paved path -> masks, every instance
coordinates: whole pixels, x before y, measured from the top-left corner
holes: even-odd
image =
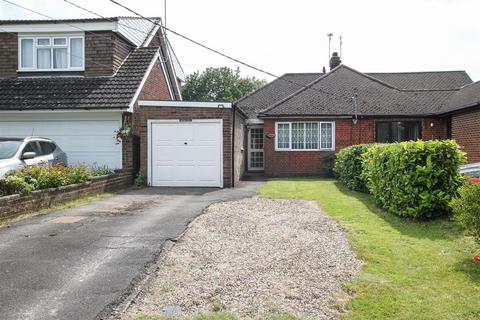
[[[245,182],[241,187],[233,189],[173,188],[148,188],[140,190],[133,190],[85,205],[26,220],[10,227],[0,229],[0,319],[83,319],[93,319],[110,304],[120,299],[126,293],[134,278],[144,271],[146,266],[159,254],[165,241],[180,235],[192,219],[201,213],[203,209],[213,202],[239,199],[254,195],[260,182]]]

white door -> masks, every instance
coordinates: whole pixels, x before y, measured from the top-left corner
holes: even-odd
[[[249,128],[248,133],[248,171],[255,171],[264,170],[264,134],[263,127],[259,126]]]
[[[22,137],[34,135],[49,138],[55,141],[66,154],[70,165],[74,164],[83,163],[92,166],[107,166],[112,169],[117,169],[122,168],[122,145],[117,142],[115,138],[115,131],[119,129],[121,125],[121,113],[85,113],[81,112],[63,113],[41,113],[35,114],[26,112],[18,114],[0,114],[0,137]]]
[[[222,154],[223,150],[222,119],[212,120],[194,120],[190,122],[165,122],[150,120],[150,155],[149,178],[151,186],[185,186],[208,187],[223,187],[223,159]]]

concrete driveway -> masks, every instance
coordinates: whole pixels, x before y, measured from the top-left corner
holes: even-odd
[[[159,255],[166,240],[178,237],[186,228],[189,222],[201,213],[212,202],[240,199],[254,195],[260,183],[256,182],[244,182],[241,187],[232,189],[176,188],[150,188],[129,191],[85,205],[33,218],[0,230],[0,319],[88,319],[101,318],[133,288],[135,281]]]

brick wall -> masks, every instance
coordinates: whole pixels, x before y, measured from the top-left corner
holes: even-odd
[[[115,33],[107,31],[98,31],[85,33],[85,76],[111,76],[118,68],[132,50],[131,45],[129,44]]]
[[[451,122],[451,129],[452,139],[454,139],[467,154],[468,163],[480,162],[480,110],[476,110],[454,115],[452,115]]]
[[[6,33],[0,33],[0,77],[9,77],[16,76],[17,72],[18,64],[18,43],[16,34]]]
[[[328,173],[325,165],[326,157],[328,157],[334,152],[328,151],[275,151],[275,119],[265,119],[264,124],[265,141],[264,145],[265,149],[265,175],[270,176],[305,176],[314,175],[323,176]],[[313,119],[316,121],[335,121],[335,152],[350,145],[375,142],[375,121],[409,121],[413,120],[422,122],[422,139],[426,140],[435,139],[445,139],[447,135],[447,120],[430,118],[423,119],[377,118],[365,118],[360,120],[354,125],[351,119]],[[283,119],[280,121],[303,121],[300,119]],[[302,120],[305,121],[312,121],[312,118]],[[433,127],[429,125],[433,122]]]
[[[231,150],[232,120],[232,114],[231,109],[203,108],[192,108],[154,107],[142,106],[136,113],[137,117],[136,132],[140,137],[140,171],[146,178],[148,165],[148,132],[147,121],[154,119],[179,119],[185,121],[189,121],[193,119],[223,119],[223,171],[224,187],[231,187],[232,168],[231,165],[232,157]]]
[[[62,204],[85,197],[99,194],[105,192],[117,190],[130,186],[132,182],[132,172],[128,170],[121,170],[110,176],[95,177],[90,181],[85,183],[57,188],[35,191],[25,195],[15,195],[0,197],[0,219],[5,218],[11,218],[23,214],[49,208],[53,206]]]

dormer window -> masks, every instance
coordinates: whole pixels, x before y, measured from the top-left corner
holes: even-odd
[[[84,71],[84,39],[83,35],[57,35],[53,36],[45,35],[39,36],[19,36],[19,71]]]

